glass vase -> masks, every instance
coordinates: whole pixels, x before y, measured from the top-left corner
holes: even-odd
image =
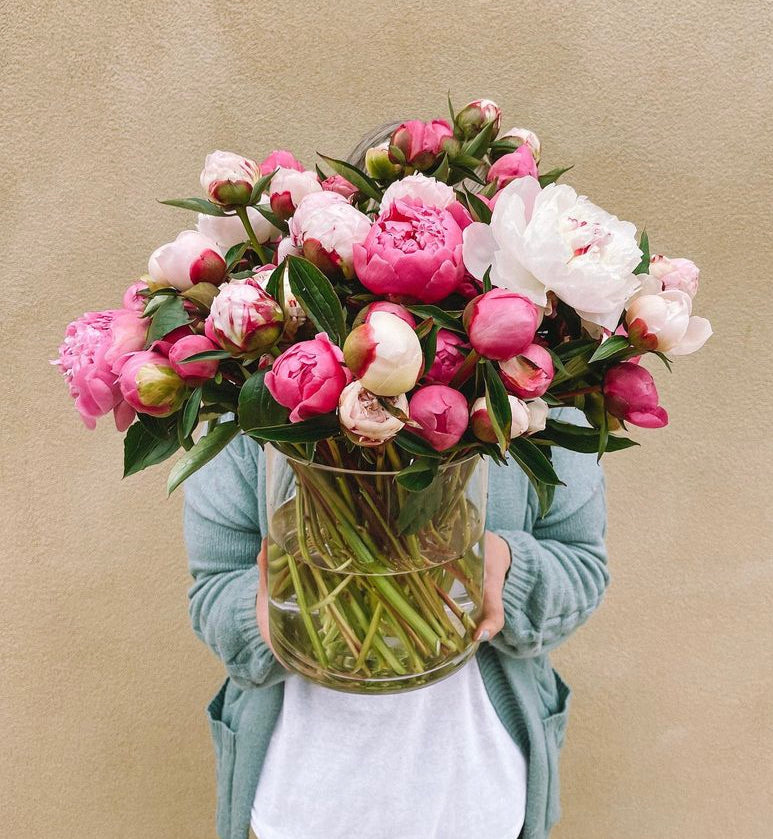
[[[487,461],[477,456],[440,467],[434,481],[426,489],[411,492],[396,481],[397,472],[342,469],[303,461],[267,445],[268,578],[270,635],[277,658],[288,668],[326,687],[354,693],[387,693],[419,688],[452,674],[476,651],[473,636],[481,610],[484,570],[484,539],[487,486]]]

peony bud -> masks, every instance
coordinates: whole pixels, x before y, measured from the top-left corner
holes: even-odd
[[[346,339],[343,350],[344,358],[347,366],[368,390],[379,396],[396,396],[409,391],[415,386],[423,366],[423,355],[418,337],[412,328],[403,320],[391,313],[377,311],[370,318],[368,323],[364,323],[352,330]]]
[[[333,192],[349,200],[356,196],[359,192],[358,188],[345,178],[338,174],[334,174],[321,182],[322,190]]]
[[[151,278],[156,287],[171,286],[183,292],[195,284],[203,282],[218,285],[224,281],[226,274],[226,264],[215,243],[197,231],[187,230],[181,232],[174,241],[161,246],[154,251],[149,260],[148,269]]]
[[[199,214],[197,224],[197,230],[217,245],[223,255],[232,247],[248,240],[248,235],[241,220],[237,215],[219,216],[214,216],[206,214]],[[281,236],[281,232],[255,208],[251,206],[246,208],[247,215],[256,236],[258,243],[263,244]],[[269,208],[268,198],[259,201],[260,205]]]
[[[345,386],[351,381],[351,374],[344,365],[341,350],[331,342],[325,333],[319,333],[313,339],[294,344],[276,359],[271,370],[267,372],[264,380],[267,388],[276,401],[291,410],[289,417],[291,422],[296,422],[333,411]]]
[[[463,138],[470,139],[478,135],[486,123],[493,123],[492,139],[496,137],[501,125],[501,110],[497,104],[491,100],[485,99],[478,99],[468,104],[456,115],[455,123]]]
[[[368,149],[365,156],[365,167],[366,171],[371,177],[381,181],[388,182],[394,181],[401,172],[401,166],[391,161],[388,149],[389,143],[386,141],[378,146]]]
[[[416,173],[394,182],[385,190],[380,204],[379,217],[384,217],[395,203],[399,200],[405,200],[437,209],[449,209],[456,220],[458,210],[455,208],[463,206],[456,201],[456,195],[453,188],[435,178]]]
[[[190,357],[205,352],[219,350],[218,345],[203,335],[188,335],[175,342],[170,348],[168,354],[169,362],[176,373],[190,385],[198,385],[215,376],[220,362],[216,359],[190,362],[185,361]]]
[[[300,328],[307,320],[307,314],[298,301],[290,286],[289,279],[289,272],[286,267],[283,273],[282,305],[284,316],[284,330],[282,334],[283,341],[292,340]],[[261,287],[265,291],[271,275],[277,266],[270,264],[255,269],[253,275]]]
[[[530,435],[545,430],[549,411],[549,405],[541,398],[537,398],[526,402],[526,406],[529,413],[529,424],[526,433]]]
[[[662,282],[661,290],[678,290],[686,293],[693,299],[698,292],[700,271],[693,261],[683,258],[671,259],[662,255],[653,255],[650,261],[649,274]]]
[[[500,371],[501,377],[508,391],[513,394],[523,399],[533,399],[541,396],[546,392],[554,377],[554,367],[551,355],[546,349],[538,344],[531,344],[517,356],[500,362]]]
[[[303,198],[311,193],[323,191],[316,173],[309,171],[298,171],[294,169],[279,168],[271,181],[269,188],[271,209],[280,219],[285,220],[291,217]]]
[[[369,447],[380,445],[394,437],[404,426],[404,422],[384,407],[381,401],[386,401],[399,411],[407,416],[409,410],[408,401],[404,393],[394,397],[379,397],[364,388],[360,381],[354,381],[345,387],[340,396],[338,406],[340,423],[347,436],[358,445]]]
[[[269,174],[279,168],[290,169],[298,171],[305,171],[305,167],[291,152],[284,150],[274,150],[259,164],[260,175],[265,175]]]
[[[463,363],[470,348],[469,344],[465,342],[464,338],[456,333],[446,329],[440,329],[437,334],[435,357],[431,366],[425,375],[424,381],[429,384],[449,384]]]
[[[659,428],[668,424],[668,413],[658,404],[659,398],[654,381],[650,373],[641,366],[627,361],[611,367],[606,373],[603,388],[606,410],[613,416],[637,426],[649,428]]]
[[[502,144],[505,140],[514,150],[524,145],[528,146],[531,151],[536,163],[539,163],[541,156],[541,144],[537,135],[531,130],[513,127],[500,137],[498,142]]]
[[[409,325],[413,329],[416,325],[416,321],[410,311],[403,306],[399,304],[386,301],[375,301],[364,308],[358,313],[354,321],[354,327],[358,326],[363,323],[368,323],[375,312],[388,312],[398,317]]]
[[[397,127],[392,134],[389,144],[400,150],[407,164],[419,170],[425,170],[431,167],[443,152],[445,145],[453,140],[453,131],[449,123],[444,120],[434,120],[425,123],[419,120],[413,120],[404,123]],[[402,163],[390,151],[390,160],[394,163]]]
[[[159,353],[150,351],[136,352],[126,360],[121,369],[119,380],[121,392],[126,402],[138,412],[158,417],[168,416],[180,408],[187,392],[185,384],[172,367],[168,359]]]
[[[444,385],[428,385],[417,390],[410,400],[410,419],[419,424],[418,428],[412,426],[411,430],[427,442],[435,451],[443,451],[457,444],[466,431],[469,420],[467,401],[459,391]]]
[[[471,422],[474,435],[479,439],[485,442],[494,443],[498,442],[487,408],[485,397],[480,397],[473,403],[470,413]],[[531,417],[527,404],[516,397],[508,395],[511,411],[511,417],[510,440],[523,435],[529,431]]]
[[[307,195],[300,201],[289,225],[291,239],[294,245],[305,257],[327,275],[333,277],[342,275],[346,278],[353,278],[353,247],[365,241],[371,228],[371,220],[336,192],[324,191]]]
[[[144,279],[140,279],[129,286],[124,293],[122,302],[123,308],[142,313],[147,302],[147,297],[140,293],[148,290],[148,284]]]
[[[486,178],[488,183],[495,183],[498,191],[517,178],[528,177],[538,178],[538,172],[536,163],[530,148],[526,145],[522,145],[516,150],[501,157],[494,162],[490,168]]]
[[[249,203],[253,187],[261,175],[256,161],[232,153],[219,150],[207,155],[200,179],[201,184],[212,202],[226,206],[243,206]]]
[[[528,298],[503,288],[496,288],[475,298],[466,305],[463,316],[464,326],[468,333],[472,347],[483,357],[495,360],[505,360],[522,353],[533,341],[540,319],[539,310]]]
[[[253,359],[274,345],[282,333],[284,317],[282,310],[277,301],[265,292],[256,280],[250,278],[243,280],[234,280],[223,286],[217,297],[213,300],[210,313],[205,322],[205,335],[220,347],[241,358]]]
[[[701,348],[712,334],[710,322],[704,318],[691,316],[692,300],[687,293],[677,290],[672,290],[637,297],[628,307],[626,317],[629,338],[634,346],[643,351],[651,351],[670,352],[674,355],[686,355],[694,352]]]

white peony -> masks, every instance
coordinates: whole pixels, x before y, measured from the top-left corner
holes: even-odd
[[[491,284],[521,293],[543,308],[548,304],[547,292],[552,290],[560,300],[574,308],[583,319],[612,331],[616,328],[626,302],[639,289],[639,281],[632,273],[641,260],[642,253],[636,241],[634,224],[620,220],[598,207],[566,185],[552,184],[541,190],[536,178],[524,177],[513,181],[499,194],[490,225],[475,222],[464,230],[464,262],[467,268],[479,280],[491,265]]]
[[[384,192],[380,207],[380,214],[384,215],[397,200],[404,199],[413,199],[424,205],[444,209],[456,200],[453,188],[434,178],[417,173],[394,182]]]
[[[237,215],[215,216],[204,214],[198,214],[197,229],[203,235],[216,242],[218,246],[224,255],[232,246],[248,241],[248,236],[241,220]],[[273,225],[254,207],[248,206],[245,211],[256,235],[257,241],[261,244],[280,237],[282,233]],[[268,199],[264,198],[259,204],[270,210]]]

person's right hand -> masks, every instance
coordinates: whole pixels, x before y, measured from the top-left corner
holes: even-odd
[[[274,651],[270,638],[269,622],[268,589],[268,563],[267,542],[264,538],[257,560],[259,568],[259,582],[256,603],[257,622],[262,637],[264,641],[273,653]]]

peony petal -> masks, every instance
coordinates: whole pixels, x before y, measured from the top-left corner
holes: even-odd
[[[690,318],[688,327],[684,336],[678,345],[670,350],[670,353],[677,356],[690,354],[700,349],[706,342],[713,333],[709,320],[698,316],[694,316]]]
[[[647,428],[660,428],[668,425],[668,414],[662,407],[658,406],[648,411],[630,411],[625,415],[625,420],[636,426]]]
[[[468,271],[479,280],[483,278],[487,269],[492,265],[497,245],[491,227],[481,222],[474,222],[463,230],[463,260]]]

